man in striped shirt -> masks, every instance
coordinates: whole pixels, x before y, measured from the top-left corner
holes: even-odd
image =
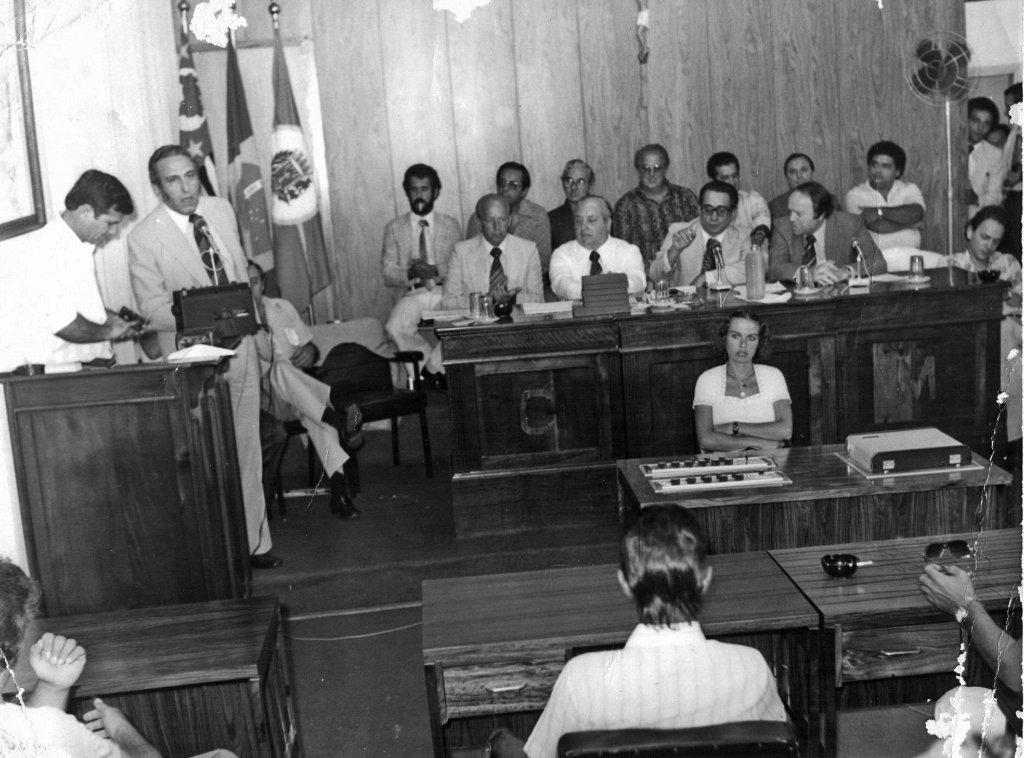
[[[646,507],[621,543],[619,579],[624,591],[636,602],[640,622],[622,650],[590,653],[572,658],[561,672],[545,710],[525,745],[505,729],[493,734],[484,753],[495,758],[556,758],[558,739],[567,732],[636,728],[676,729],[747,720],[787,720],[773,676],[759,650],[705,639],[697,619],[703,598],[713,575],[706,559],[706,544],[699,524],[683,507],[672,505]]]

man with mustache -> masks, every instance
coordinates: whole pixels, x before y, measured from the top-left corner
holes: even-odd
[[[455,244],[462,240],[460,224],[455,218],[434,211],[434,204],[441,191],[441,182],[435,169],[425,164],[414,164],[405,171],[403,185],[411,210],[388,223],[385,229],[382,256],[382,272],[385,283],[398,293],[398,299],[385,326],[385,332],[400,351],[419,351],[428,358],[424,368],[424,376],[435,385],[442,385],[444,370],[440,363],[440,350],[433,356],[431,347],[417,332],[422,312],[439,308],[442,297],[442,287]]]

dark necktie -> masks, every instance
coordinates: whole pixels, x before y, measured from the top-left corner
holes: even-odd
[[[493,262],[490,270],[489,283],[489,288],[490,292],[500,291],[507,288],[508,281],[500,260],[501,252],[500,248],[494,247],[490,253],[493,258]]]
[[[806,244],[801,262],[802,266],[814,265],[816,258],[816,254],[815,239],[813,234],[808,234],[805,238]]]
[[[720,244],[715,238],[709,238],[707,242],[702,261],[701,273],[717,269],[717,264],[716,253],[720,248]]]
[[[206,269],[212,284],[216,286],[227,285],[229,281],[221,258],[214,248],[210,236],[210,232],[206,219],[198,214],[194,213],[189,215],[189,220],[193,225],[193,231],[203,264]]]
[[[426,236],[427,230],[429,223],[425,220],[421,219],[419,222],[420,227],[419,244],[419,257],[421,261],[425,263],[428,261],[427,245]]]
[[[600,254],[595,250],[591,252],[589,257],[591,261],[590,274],[591,276],[595,275],[599,275],[603,273],[603,269],[600,262]]]

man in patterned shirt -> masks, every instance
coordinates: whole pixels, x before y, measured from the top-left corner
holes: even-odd
[[[511,217],[508,233],[535,243],[540,257],[543,276],[546,280],[552,250],[550,224],[547,211],[539,205],[526,199],[532,182],[527,167],[515,162],[506,162],[499,167],[496,178],[496,191],[508,201],[511,211]],[[482,229],[479,217],[474,213],[468,221],[466,239],[471,239],[481,233]]]
[[[634,163],[639,179],[639,185],[622,196],[614,206],[612,235],[637,246],[640,250],[646,267],[650,266],[671,224],[676,222],[694,220],[699,214],[699,201],[692,190],[670,183],[666,176],[670,161],[666,148],[659,144],[649,144],[637,151],[634,157]]]
[[[647,507],[621,541],[619,579],[624,592],[635,601],[640,621],[622,650],[596,652],[576,656],[567,663],[556,682],[549,702],[525,745],[505,729],[492,734],[484,753],[495,758],[556,758],[558,740],[564,733],[593,730],[639,728],[675,729],[749,720],[787,721],[773,675],[760,652],[750,647],[706,640],[696,619],[712,577],[703,534],[698,522],[685,508],[672,504]]]

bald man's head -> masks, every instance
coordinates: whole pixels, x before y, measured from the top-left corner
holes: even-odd
[[[508,202],[503,196],[496,194],[489,194],[482,197],[478,202],[476,208],[476,214],[481,223],[483,236],[491,246],[497,246],[501,244],[508,232],[510,220],[510,207]]]
[[[579,244],[589,250],[595,250],[609,238],[612,212],[608,201],[601,196],[591,195],[579,201],[574,214],[574,218],[577,240]]]

